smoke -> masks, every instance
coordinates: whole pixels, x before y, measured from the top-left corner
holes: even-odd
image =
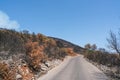
[[[14,20],[11,20],[9,16],[5,13],[1,11],[0,12],[0,28],[15,29],[18,29],[20,26],[18,22]]]

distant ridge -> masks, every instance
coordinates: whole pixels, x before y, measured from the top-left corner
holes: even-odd
[[[48,37],[54,39],[57,43],[59,47],[69,48],[73,48],[73,50],[77,53],[81,54],[84,50],[85,49],[81,47],[68,41],[58,38],[52,37]]]

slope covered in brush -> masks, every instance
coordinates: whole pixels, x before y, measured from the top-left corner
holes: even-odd
[[[10,69],[10,72],[11,74],[11,72],[15,74],[20,74],[24,79],[26,78],[30,79],[30,76],[37,74],[42,71],[41,66],[46,63],[46,62],[54,59],[58,59],[63,60],[65,56],[69,55],[74,56],[75,54],[74,49],[76,46],[66,41],[67,42],[61,41],[56,40],[58,39],[48,37],[42,34],[38,33],[39,34],[31,33],[30,33],[26,30],[20,32],[13,30],[4,29],[0,29],[0,66],[0,78],[4,80],[8,79],[9,77],[9,80],[15,80],[15,79],[17,75],[11,76],[10,75],[8,70],[8,72],[5,71],[8,69]],[[22,67],[22,69],[27,69],[30,73],[26,76],[21,73],[25,71],[20,71]],[[69,47],[65,47],[65,44],[69,45],[67,46]],[[59,45],[63,44],[62,45],[62,46]],[[81,47],[80,49],[82,49]]]
[[[62,47],[67,48],[73,48],[74,52],[79,53],[81,54],[84,50],[85,49],[81,47],[68,41],[58,38],[51,37],[49,37],[53,39],[57,42],[57,46],[61,48],[64,48]]]

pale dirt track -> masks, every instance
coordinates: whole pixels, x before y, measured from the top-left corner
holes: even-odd
[[[72,58],[66,60],[58,66],[50,71],[45,75],[38,79],[39,80],[109,80],[106,76],[106,75],[93,65],[84,59],[82,55]]]

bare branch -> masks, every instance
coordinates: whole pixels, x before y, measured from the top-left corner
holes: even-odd
[[[119,53],[120,56],[120,45],[119,41],[118,43],[119,39],[118,40],[116,34],[111,31],[110,32],[110,36],[111,37],[107,38],[108,45],[109,43],[109,48],[113,49],[114,50],[118,53]],[[120,36],[120,31],[119,34]]]

